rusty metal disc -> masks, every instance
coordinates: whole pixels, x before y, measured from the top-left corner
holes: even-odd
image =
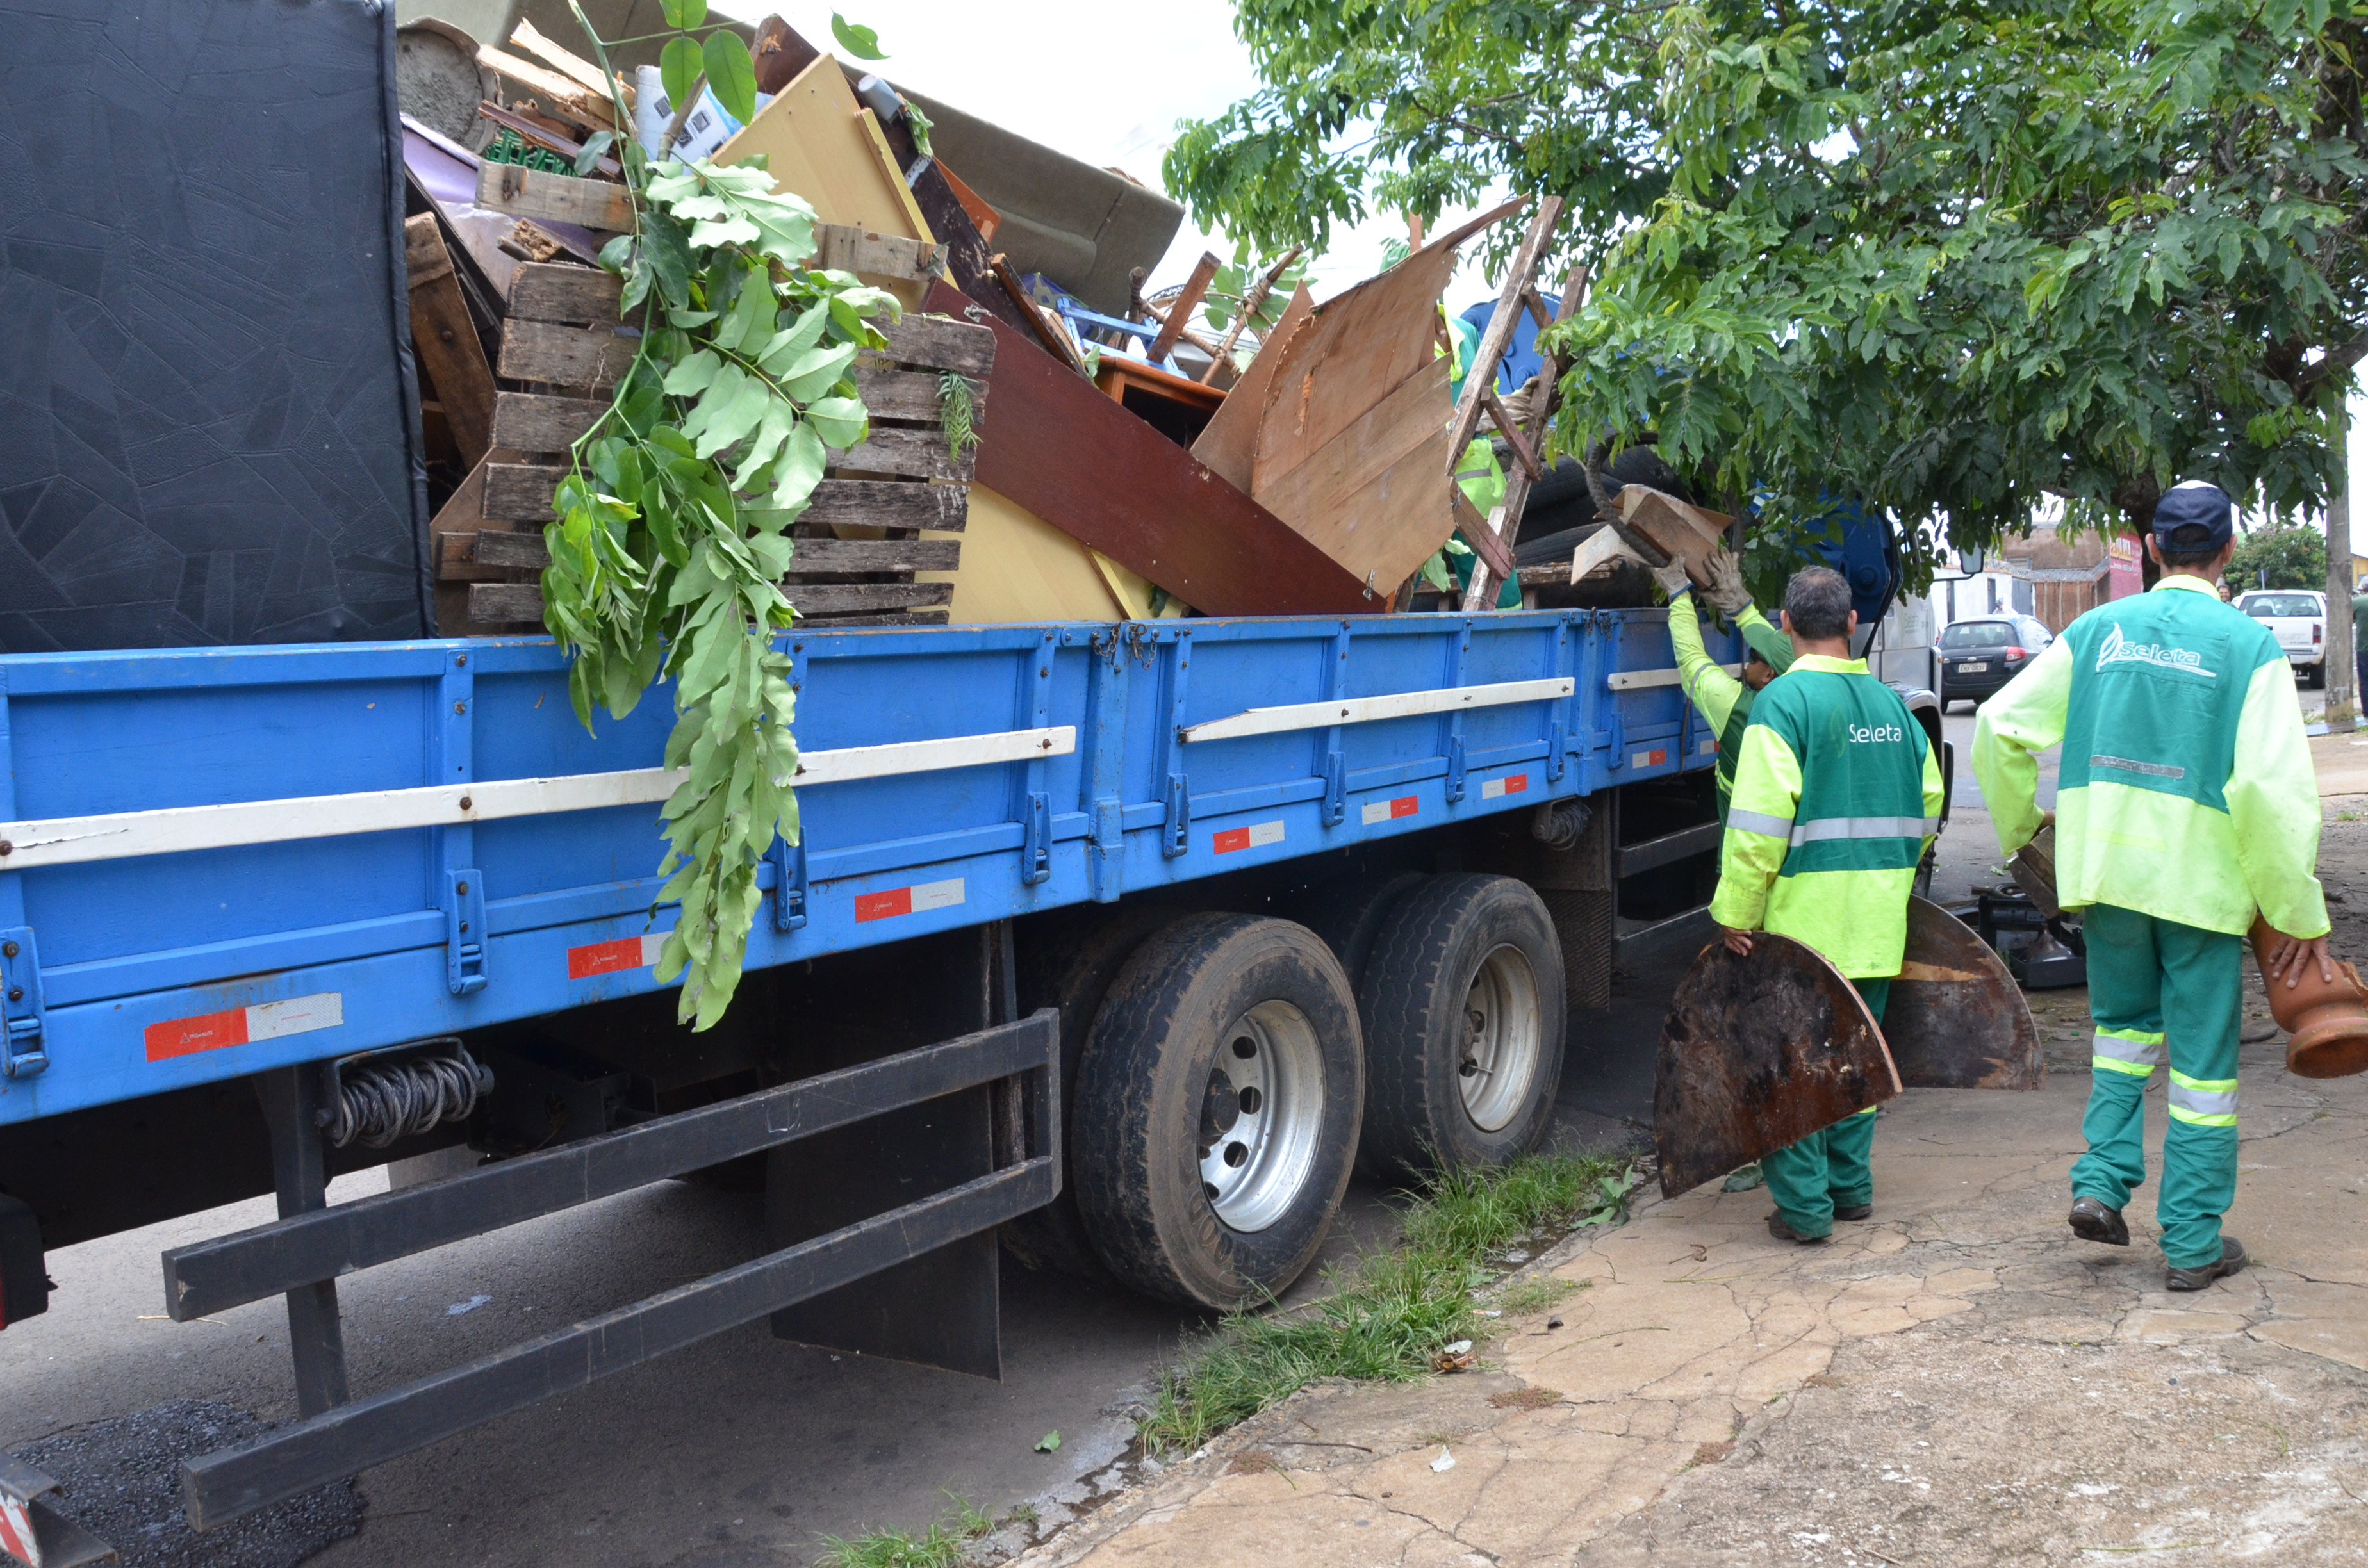
[[[1789,938],[1759,931],[1748,956],[1735,955],[1717,942],[1704,949],[1678,987],[1662,1029],[1656,1064],[1655,1131],[1663,1196],[1672,1198],[1898,1094],[1901,1087],[1880,1031],[1851,983],[1814,949]]]
[[[1908,1087],[2039,1089],[2045,1076],[2040,1038],[2023,994],[1998,956],[1970,927],[1930,901],[1910,898],[1902,971],[1891,985],[1882,1028],[1903,1085]]]

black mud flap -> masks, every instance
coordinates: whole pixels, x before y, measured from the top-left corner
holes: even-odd
[[[1935,903],[1910,898],[1903,969],[1891,986],[1882,1030],[1904,1086],[2037,1090],[2044,1085],[2044,1069],[2037,1028],[2022,991],[1998,955],[1975,932]]]
[[[1704,948],[1677,989],[1662,1030],[1656,1062],[1655,1133],[1663,1195],[1674,1197],[1900,1093],[1900,1083],[1880,1030],[1850,981],[1813,949],[1790,938],[1759,931],[1748,957],[1730,953],[1721,942]]]
[[[973,1256],[993,1260],[995,1228],[1049,1201],[1059,1192],[1059,1017],[1050,1008],[1012,1023],[486,1166],[455,1177],[329,1207],[310,1206],[274,1223],[165,1253],[167,1311],[176,1322],[284,1293],[321,1309],[301,1320],[291,1301],[291,1340],[312,1324],[319,1408],[250,1442],[185,1462],[181,1481],[190,1523],[204,1530],[740,1324],[765,1318],[953,1246],[966,1251],[949,1272],[977,1289]],[[393,1389],[348,1401],[336,1330],[335,1281],[342,1275],[726,1161],[849,1132],[837,1150],[859,1164],[879,1160],[919,1129],[914,1118],[940,1119],[953,1152],[928,1171],[891,1160],[900,1182],[862,1184],[871,1206],[839,1200],[801,1235],[775,1235],[769,1254],[649,1299]],[[916,1358],[985,1369],[974,1312],[952,1344],[903,1346]],[[857,1332],[878,1344],[874,1324],[857,1324]]]

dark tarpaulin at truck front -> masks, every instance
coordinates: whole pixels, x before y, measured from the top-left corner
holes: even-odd
[[[0,75],[0,652],[413,638],[434,632],[420,442],[403,270],[401,164],[394,95],[393,6],[374,0],[0,1],[7,71]]]

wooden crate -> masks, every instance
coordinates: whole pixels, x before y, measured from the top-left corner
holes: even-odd
[[[874,420],[867,441],[837,454],[793,532],[796,567],[782,585],[802,619],[832,626],[944,623],[952,585],[916,583],[917,573],[951,573],[959,568],[960,540],[921,539],[922,530],[961,532],[966,520],[971,454],[952,455],[943,431],[939,377],[953,372],[970,379],[975,420],[983,423],[995,342],[990,329],[940,318],[909,317],[889,329],[889,349],[861,357],[855,378]],[[436,520],[438,581],[465,588],[465,609],[448,635],[533,630],[543,619],[538,574],[549,562],[541,537],[570,446],[602,416],[616,381],[631,364],[636,340],[617,324],[620,281],[604,271],[565,265],[527,264],[516,269],[496,371],[506,384],[494,400],[491,453]]]

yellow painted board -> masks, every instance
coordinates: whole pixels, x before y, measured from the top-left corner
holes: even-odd
[[[1136,573],[1087,546],[1085,551],[1130,619],[1171,619],[1189,616],[1190,608]]]
[[[962,540],[962,565],[956,573],[917,573],[916,582],[951,582],[955,586],[950,619],[952,623],[1006,623],[1058,620],[1118,621],[1129,613],[1092,562],[1085,546],[992,489],[974,483],[970,487],[965,530],[950,535],[924,529],[923,538],[951,538]]]
[[[832,55],[817,58],[716,153],[716,162],[729,165],[763,154],[777,188],[803,198],[824,222],[935,243],[902,180],[873,142],[880,133],[858,101]],[[864,275],[864,280],[894,294],[908,311],[920,308],[926,286],[914,280]]]

